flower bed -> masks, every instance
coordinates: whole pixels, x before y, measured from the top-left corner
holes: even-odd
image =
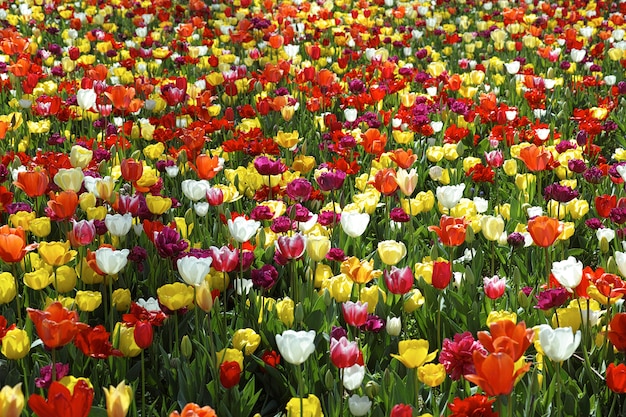
[[[228,3],[118,0],[74,2],[0,2],[0,388],[0,415],[49,417],[118,416],[448,416],[621,415],[626,412],[626,316],[621,299],[626,292],[626,204],[625,23],[626,3],[606,1],[459,1],[406,2],[399,0],[292,2],[237,0]]]

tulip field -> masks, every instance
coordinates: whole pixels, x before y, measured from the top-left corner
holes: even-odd
[[[0,417],[323,417],[433,417],[626,416],[626,25],[624,0],[415,0],[76,0],[0,0]]]

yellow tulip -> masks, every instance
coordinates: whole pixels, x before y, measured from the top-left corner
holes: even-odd
[[[157,289],[158,301],[170,310],[175,311],[192,304],[194,300],[194,287],[178,282],[176,283],[164,285]]]
[[[127,415],[129,407],[133,397],[132,387],[126,385],[124,380],[115,387],[110,385],[109,388],[103,388],[105,394],[106,402],[107,417],[124,417]]]
[[[0,415],[7,417],[19,417],[21,414],[24,407],[25,401],[21,388],[21,383],[20,383],[13,387],[5,386],[0,390]]]
[[[401,341],[400,340],[398,348],[399,354],[391,354],[392,357],[399,360],[407,368],[412,369],[417,368],[428,362],[432,361],[436,357],[437,351],[429,353],[428,354],[429,344],[428,340],[422,339],[414,339]]]

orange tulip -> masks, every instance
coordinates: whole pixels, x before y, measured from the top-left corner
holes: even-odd
[[[515,368],[515,362],[510,356],[505,353],[494,353],[484,356],[476,349],[473,353],[474,364],[476,369],[476,374],[465,375],[466,379],[477,385],[489,396],[507,395],[511,393],[515,384],[516,378],[526,372],[530,369],[530,363],[526,364],[516,371]]]
[[[222,168],[219,158],[217,156],[211,157],[205,154],[200,154],[196,159],[196,163],[194,168],[200,179],[209,180],[215,177],[215,176]]]
[[[55,220],[67,220],[74,216],[75,213],[78,206],[78,196],[74,190],[67,190],[56,195],[50,192],[50,201],[48,201],[47,205],[53,215],[54,216],[49,216]]]
[[[396,180],[396,174],[394,170],[390,168],[385,168],[378,171],[375,176],[374,180],[372,183],[376,190],[383,194],[388,196],[394,194],[398,188],[398,184]]]
[[[478,339],[489,352],[494,353],[504,353],[511,357],[515,361],[519,360],[530,345],[531,345],[534,338],[534,333],[532,329],[527,329],[524,322],[517,324],[509,320],[502,320],[490,324],[490,332],[478,332]]]
[[[378,129],[369,128],[363,135],[362,145],[363,145],[365,152],[376,155],[380,155],[384,152],[387,141],[387,136],[383,134],[382,135]]]
[[[407,169],[415,163],[417,159],[417,155],[415,155],[411,148],[407,151],[403,149],[395,149],[390,156],[390,158],[398,167],[403,169]]]
[[[38,171],[27,171],[19,172],[17,179],[13,184],[26,193],[31,198],[40,196],[44,194],[48,188],[49,180],[47,172],[43,170]]]
[[[134,98],[135,96],[135,91],[134,87],[127,87],[120,85],[110,87],[110,90],[104,93],[112,103],[114,108],[122,111],[135,112],[139,110],[143,103],[142,100]]]
[[[79,321],[79,316],[77,312],[68,310],[59,302],[54,302],[43,311],[30,308],[26,309],[30,318],[34,323],[38,335],[46,347],[51,349],[61,347],[71,342],[78,333],[88,327],[88,325]]]
[[[557,219],[546,216],[536,216],[528,221],[527,229],[536,245],[542,247],[549,247],[554,243],[563,230],[563,224]]]
[[[523,161],[529,170],[533,172],[546,170],[547,169],[552,169],[554,164],[554,160],[551,152],[543,147],[539,147],[533,144],[520,150],[519,159]]]
[[[445,215],[442,215],[439,226],[429,226],[427,230],[436,232],[442,244],[446,246],[460,246],[465,240],[467,224],[463,218],[456,218]]]
[[[4,121],[0,121],[0,140],[4,139],[6,137],[6,133],[11,126],[10,123]]]
[[[0,259],[7,263],[14,263],[19,262],[23,259],[27,252],[25,231],[20,227],[16,228],[12,228],[5,224],[4,226],[0,227]]]

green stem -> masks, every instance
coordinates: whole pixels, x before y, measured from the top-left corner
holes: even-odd
[[[146,383],[145,370],[145,364],[144,351],[142,348],[141,355],[141,378],[142,396],[141,413],[142,417],[147,416],[146,411],[146,388],[145,381]]]

